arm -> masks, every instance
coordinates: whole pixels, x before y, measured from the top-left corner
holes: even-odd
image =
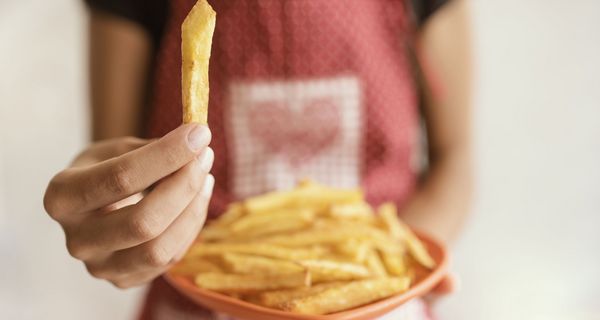
[[[425,117],[429,142],[430,166],[429,171],[418,191],[405,208],[404,217],[408,223],[419,229],[425,230],[442,240],[449,241],[455,237],[464,221],[468,211],[472,186],[471,157],[471,110],[470,106],[471,64],[467,1],[458,0],[448,5],[433,16],[419,35],[419,46],[425,74],[431,84],[425,95]]]
[[[147,80],[150,70],[152,55],[152,40],[149,33],[140,26],[130,21],[93,10],[90,17],[90,68],[93,139],[94,141],[123,136],[139,136],[141,132],[143,107],[146,102],[147,92]]]

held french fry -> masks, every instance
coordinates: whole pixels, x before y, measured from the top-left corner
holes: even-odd
[[[392,295],[400,293],[408,289],[410,283],[408,278],[387,278],[372,280],[367,280],[355,281],[336,287],[328,289],[310,296],[295,299],[283,304],[282,308],[285,310],[305,314],[312,314],[317,315],[331,313],[356,307],[386,298]]]
[[[299,273],[276,275],[246,275],[215,273],[206,273],[198,274],[195,278],[195,282],[198,287],[220,292],[233,293],[242,293],[290,288],[310,286],[311,281],[309,272],[301,272]]]
[[[206,0],[198,0],[182,24],[182,90],[183,114],[183,123],[190,123],[194,122],[206,125],[207,121],[209,90],[209,62],[213,35],[216,22],[216,14]]]

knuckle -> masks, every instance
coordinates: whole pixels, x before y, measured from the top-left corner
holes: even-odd
[[[65,208],[61,194],[64,187],[65,174],[63,171],[52,178],[48,185],[44,195],[43,201],[43,205],[45,210],[49,215],[51,217],[56,220],[63,212]]]
[[[187,186],[187,190],[190,194],[194,194],[198,193],[201,189],[203,185],[203,179],[200,179],[197,174],[189,174],[186,180]]]
[[[104,268],[100,266],[88,264],[86,264],[86,268],[89,274],[93,277],[99,279],[105,280],[109,279],[109,272]]]
[[[58,207],[57,200],[53,191],[49,187],[44,196],[43,201],[43,205],[45,210],[48,214],[49,216],[55,220],[60,216],[60,211]]]
[[[202,203],[197,203],[189,208],[190,211],[191,209],[192,216],[194,221],[201,225],[203,225],[207,216],[207,211],[206,206]]]
[[[111,281],[111,282],[116,288],[121,289],[128,289],[134,286],[130,283],[126,281],[122,281],[122,280],[120,281]]]
[[[130,172],[130,165],[126,163],[121,163],[114,166],[109,174],[108,187],[114,193],[122,195],[134,193],[133,187],[133,183],[132,178]]]
[[[129,220],[129,226],[128,231],[137,239],[144,242],[156,238],[160,233],[160,229],[156,223],[146,216],[147,217],[134,217]]]
[[[177,167],[179,166],[181,162],[180,157],[181,159],[181,155],[177,152],[167,152],[163,154],[165,155],[165,161],[167,166],[170,167]]]
[[[83,260],[86,256],[86,250],[84,246],[77,241],[71,239],[67,239],[66,244],[67,250],[70,255],[74,258],[78,260]]]
[[[131,136],[127,136],[122,139],[123,144],[128,147],[134,146],[140,143],[141,139]]]
[[[155,244],[148,247],[144,252],[144,262],[148,265],[152,267],[164,267],[170,264],[172,256],[164,247],[157,244]]]
[[[121,139],[117,149],[119,154],[123,154],[128,152],[136,148],[144,140],[135,137],[129,136],[128,136]]]

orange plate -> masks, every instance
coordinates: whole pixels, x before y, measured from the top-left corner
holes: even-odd
[[[345,311],[326,315],[307,315],[292,313],[264,307],[240,300],[209,290],[199,288],[188,278],[167,273],[164,277],[175,289],[196,303],[215,311],[227,314],[233,317],[245,319],[277,320],[281,319],[300,320],[363,320],[376,318],[385,314],[412,299],[426,294],[430,291],[443,279],[447,272],[448,259],[445,247],[429,237],[417,232],[417,235],[428,249],[430,254],[437,263],[437,267],[432,271],[417,270],[417,279],[410,289],[403,293],[366,305]]]

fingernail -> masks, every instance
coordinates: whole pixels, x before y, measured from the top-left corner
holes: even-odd
[[[211,135],[210,131],[207,126],[199,125],[192,129],[188,135],[188,144],[190,149],[195,152],[205,147],[209,144],[211,139]]]
[[[206,198],[207,198],[211,197],[215,183],[215,180],[213,175],[209,174],[206,178],[204,184],[203,190],[202,191],[202,195]]]
[[[214,158],[214,151],[209,147],[205,149],[205,151],[199,156],[200,166],[202,170],[202,171],[208,173],[211,169],[213,164]]]

